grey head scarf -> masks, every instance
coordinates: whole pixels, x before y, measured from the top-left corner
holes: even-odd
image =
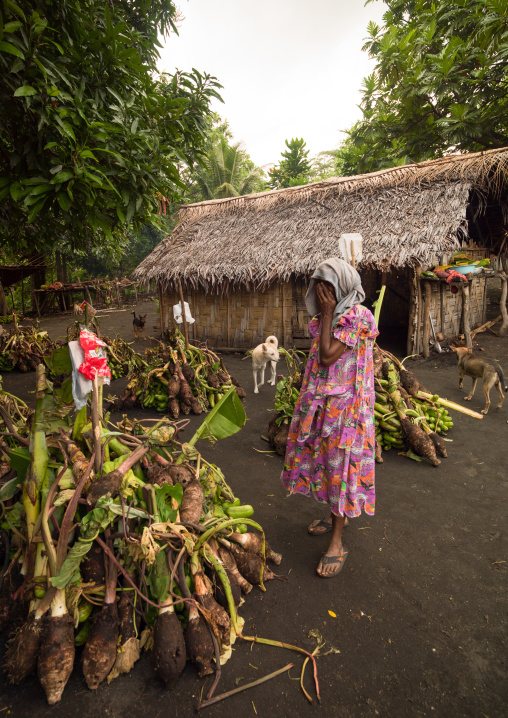
[[[357,271],[349,264],[340,258],[332,257],[322,262],[313,273],[305,299],[306,307],[311,317],[315,316],[321,311],[316,296],[316,284],[320,279],[330,283],[334,288],[338,302],[335,308],[332,320],[332,326],[335,326],[341,317],[348,313],[353,306],[362,302],[365,298],[365,293],[361,284],[361,278]]]

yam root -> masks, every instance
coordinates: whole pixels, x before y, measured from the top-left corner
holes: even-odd
[[[213,673],[214,671],[211,664],[214,654],[214,648],[209,629],[205,621],[196,608],[192,606],[189,612],[189,618],[187,626],[184,633],[187,654],[198,670],[198,674],[200,678]]]
[[[165,467],[168,476],[172,477],[173,485],[178,483],[182,485],[184,489],[195,479],[195,473],[192,468],[184,464],[171,464]]]
[[[281,456],[285,456],[288,438],[289,426],[288,424],[282,424],[277,433],[274,440],[274,444],[277,454]]]
[[[182,626],[174,611],[167,611],[158,615],[154,630],[154,645],[152,653],[153,664],[156,675],[165,683],[166,687],[172,686],[178,679],[185,667],[186,661],[186,649]]]
[[[233,547],[232,550],[239,572],[253,585],[260,585],[261,579],[261,574],[262,558],[251,552],[245,551],[242,549]],[[263,582],[274,578],[274,575],[270,569],[265,565],[263,568],[263,574],[262,578]]]
[[[73,669],[75,653],[74,638],[74,628],[72,618],[66,614],[58,617],[51,617],[47,619],[41,643],[38,661],[38,676],[45,693],[49,705],[53,705],[59,702]]]
[[[35,671],[40,647],[42,628],[42,619],[37,619],[32,611],[24,623],[14,636],[7,651],[5,666],[6,671],[11,682],[17,684],[21,682]]]
[[[228,538],[231,540],[240,545],[245,550],[256,554],[261,557],[262,553],[262,538],[257,534],[249,532],[243,533],[245,534],[234,533]],[[282,560],[282,555],[277,553],[272,550],[269,544],[265,540],[265,554],[266,558],[279,566]]]
[[[199,480],[193,479],[186,487],[184,491],[180,507],[180,521],[183,523],[187,522],[195,524],[198,524],[201,517],[204,493]]]
[[[83,673],[87,687],[94,691],[107,676],[115,663],[119,633],[118,615],[116,602],[111,604],[105,604],[102,610],[97,616],[91,630],[83,652]]]
[[[412,423],[405,417],[401,417],[400,422],[406,438],[408,446],[418,455],[429,459],[433,466],[438,466],[441,462],[437,457],[435,448],[433,442],[425,432],[418,426]]]
[[[419,383],[416,377],[413,372],[409,370],[403,369],[400,373],[400,382],[402,386],[408,394],[414,397],[417,397],[419,389]]]
[[[376,439],[375,444],[375,462],[378,463],[383,463],[384,461],[382,457],[382,447],[380,442]]]
[[[252,584],[247,581],[241,574],[238,569],[236,562],[233,556],[226,547],[221,545],[219,548],[220,557],[225,567],[235,578],[243,593],[248,594],[252,589]]]
[[[432,441],[435,447],[437,453],[443,457],[443,458],[447,458],[447,453],[445,445],[443,441],[436,432],[430,432],[428,435]]]
[[[82,579],[86,583],[92,583],[98,586],[104,585],[105,579],[105,573],[104,556],[102,548],[94,541],[90,549],[81,564],[80,570]]]
[[[168,384],[168,399],[176,398],[178,396],[180,389],[180,379],[177,372],[170,377]]]
[[[179,419],[180,411],[180,405],[178,401],[175,397],[170,397],[168,401],[168,412],[171,417],[175,420]]]

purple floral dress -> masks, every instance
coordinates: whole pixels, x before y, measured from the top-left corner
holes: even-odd
[[[282,481],[290,494],[299,493],[314,497],[317,501],[328,504],[333,514],[351,517],[358,516],[362,510],[373,516],[375,509],[375,454],[373,342],[378,333],[373,314],[361,305],[355,305],[347,315],[343,316],[332,330],[333,336],[348,347],[342,356],[329,368],[320,365],[318,359],[321,320],[319,316],[311,320],[309,330],[313,340],[301,389],[290,426]]]

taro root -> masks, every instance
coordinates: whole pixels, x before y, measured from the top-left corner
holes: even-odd
[[[182,374],[182,376],[180,379],[180,389],[178,395],[180,399],[181,403],[190,405],[191,401],[194,397],[192,391],[188,382],[184,379]]]
[[[168,401],[168,412],[171,417],[175,420],[179,419],[180,411],[180,405],[178,401],[175,397],[170,397]]]
[[[276,435],[274,440],[274,444],[277,454],[281,456],[284,456],[286,452],[287,440],[288,442],[289,424],[283,424],[279,429]]]
[[[191,401],[191,406],[192,412],[196,415],[200,415],[203,411],[203,409],[199,401],[195,398],[194,397]]]
[[[75,653],[73,621],[65,609],[62,615],[52,615],[47,620],[41,642],[38,664],[38,676],[47,698],[49,705],[53,705],[59,702],[73,669]]]
[[[148,447],[141,446],[125,458],[122,464],[115,470],[96,479],[92,484],[87,494],[87,501],[89,505],[94,506],[101,497],[109,494],[114,498],[120,491],[124,477],[128,470],[132,468],[142,457],[148,451]]]
[[[174,398],[179,395],[180,389],[180,379],[177,373],[174,373],[170,378],[168,382],[168,398],[170,399]]]
[[[245,390],[241,387],[235,387],[236,392],[239,398],[243,400],[247,397]]]
[[[237,379],[235,377],[231,376],[230,375],[230,380],[232,384],[236,387],[241,388],[241,386]]]
[[[184,415],[188,416],[191,412],[191,405],[185,402],[181,401],[180,406],[181,411]]]
[[[180,507],[180,521],[183,523],[189,523],[198,524],[201,517],[204,493],[199,480],[193,479],[186,487],[184,491]]]
[[[84,648],[83,659],[83,672],[88,688],[94,691],[107,676],[115,663],[119,633],[117,603],[105,603],[102,610],[97,616],[92,626],[89,637]]]
[[[154,669],[157,676],[169,687],[174,684],[184,670],[186,661],[186,649],[182,626],[172,607],[168,605],[160,609],[154,628],[154,644],[152,654]]]
[[[14,636],[7,651],[5,666],[6,671],[11,682],[17,684],[21,682],[34,672],[36,668],[39,653],[43,623],[42,616],[35,611],[32,611],[25,622]]]
[[[409,370],[403,369],[400,373],[400,383],[410,396],[417,397],[420,386],[418,381],[416,377],[413,372]]]
[[[184,489],[189,485],[191,481],[195,480],[195,473],[192,468],[184,464],[170,464],[165,467],[168,475],[172,478],[174,484],[180,483]]]
[[[109,684],[115,678],[124,673],[129,673],[140,656],[141,648],[141,641],[136,637],[136,633],[134,625],[134,608],[132,602],[128,599],[127,594],[123,591],[117,604],[119,623],[119,639],[115,661],[114,665],[107,678]],[[124,588],[130,585],[124,576],[123,581]]]
[[[235,559],[227,547],[221,545],[219,548],[219,555],[227,571],[229,571],[235,578],[243,593],[248,594],[252,589],[252,584],[247,581],[241,574],[238,569]]]
[[[186,381],[189,382],[193,381],[195,377],[195,373],[193,368],[187,363],[182,364],[182,373]]]
[[[170,471],[169,471],[167,466],[162,466],[155,464],[149,467],[146,471],[146,475],[149,483],[154,484],[161,486],[165,484],[173,485],[174,481]]]
[[[260,556],[262,555],[262,538],[258,534],[247,532],[243,534],[234,533],[228,538],[241,546],[245,551],[249,551]],[[282,555],[274,552],[265,540],[265,552],[266,558],[279,566],[282,560]]]
[[[375,462],[378,463],[383,463],[384,461],[382,457],[382,448],[381,444],[377,438],[375,441]]]
[[[189,657],[198,670],[198,674],[200,678],[214,673],[211,663],[214,656],[214,648],[213,643],[208,626],[195,605],[191,604],[189,610],[189,616],[187,626],[184,633],[187,653]]]
[[[227,599],[222,583],[219,577],[214,577],[213,582],[214,598],[220,606],[227,610],[229,609],[229,605]],[[226,567],[225,572],[229,582],[233,599],[235,606],[239,605],[241,597],[241,590],[234,574],[230,572]]]
[[[102,586],[105,582],[105,575],[104,556],[102,548],[94,541],[90,549],[81,564],[80,569],[82,579],[84,583],[91,583]]]
[[[427,434],[432,441],[435,447],[437,453],[441,455],[443,458],[447,458],[447,453],[445,445],[443,441],[436,432],[431,431]]]
[[[433,442],[425,432],[418,426],[412,423],[405,417],[400,417],[400,421],[409,447],[418,455],[429,459],[433,466],[438,466],[442,462],[437,458],[435,448]]]
[[[207,381],[208,385],[213,388],[220,390],[222,385],[218,377],[215,373],[211,372],[208,374]]]
[[[277,421],[279,414],[275,414],[269,423],[267,435],[268,440],[270,445],[274,446],[275,437],[279,430],[279,425],[278,427]]]
[[[261,575],[262,561],[261,557],[251,552],[248,552],[233,545],[231,550],[233,554],[240,573],[253,585],[261,585]],[[263,582],[274,578],[272,571],[265,565],[263,568],[263,573],[262,578]]]
[[[230,643],[230,620],[227,613],[215,600],[209,592],[205,581],[203,572],[198,563],[196,566],[197,558],[191,557],[191,565],[196,597],[201,605],[211,613],[220,642],[221,646],[228,646]]]

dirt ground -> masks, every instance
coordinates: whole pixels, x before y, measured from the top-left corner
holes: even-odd
[[[507,685],[506,656],[506,580],[508,561],[506,518],[506,488],[508,400],[501,412],[494,409],[481,421],[454,413],[455,426],[449,434],[448,457],[437,469],[425,462],[417,464],[391,451],[377,468],[377,516],[354,519],[344,531],[349,557],[339,577],[324,581],[314,573],[327,539],[307,536],[306,526],[324,510],[310,498],[286,497],[279,481],[283,459],[269,452],[264,440],[275,389],[266,385],[254,396],[249,362],[229,354],[225,363],[248,391],[246,410],[249,421],[240,433],[213,446],[205,443],[199,449],[222,468],[235,493],[256,508],[254,518],[262,524],[273,549],[282,552],[281,579],[268,583],[266,594],[255,588],[240,611],[246,622],[244,632],[313,649],[315,645],[308,632],[318,628],[329,647],[340,651],[317,659],[322,703],[310,707],[298,683],[303,658],[288,650],[239,642],[223,671],[217,694],[247,683],[293,662],[291,672],[204,710],[206,716],[320,715],[325,716],[475,716],[487,718],[506,715]],[[60,704],[49,709],[35,676],[17,688],[0,679],[0,715],[65,717],[134,716],[148,713],[152,717],[193,715],[200,695],[208,690],[212,680],[200,681],[189,664],[175,689],[169,692],[156,682],[146,655],[129,674],[90,693],[81,677],[79,660]],[[461,402],[466,392],[459,391],[455,355],[447,354],[410,365],[423,383],[442,396]],[[131,311],[109,313],[100,323],[105,334],[132,337]],[[478,338],[485,356],[500,359],[508,376],[508,340],[481,333]],[[34,374],[3,374],[4,388],[33,401]],[[42,324],[54,337],[63,336],[72,317],[43,319]],[[149,312],[148,335],[157,323],[153,302],[136,309]],[[477,411],[483,408],[481,386],[470,406]],[[308,666],[305,683],[310,695],[315,696]],[[124,384],[117,382],[110,388],[118,394]],[[134,346],[141,351],[147,343],[139,340]],[[136,415],[154,416],[138,409]]]

